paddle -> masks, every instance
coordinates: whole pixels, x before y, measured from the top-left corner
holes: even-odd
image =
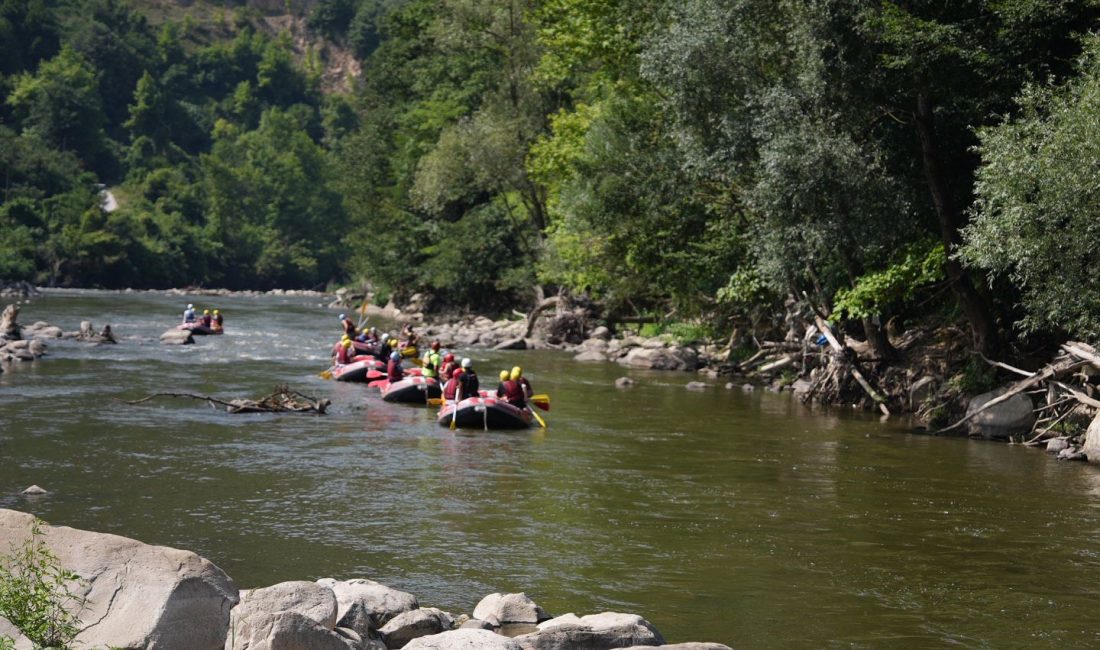
[[[534,410],[530,410],[531,413],[538,423],[541,428],[546,428],[546,423]]]
[[[456,425],[457,407],[460,400],[458,394],[456,394],[455,403],[453,407],[452,414],[452,419],[450,423],[449,428],[452,432],[456,429]]]
[[[333,370],[329,369],[319,373],[319,376],[326,380],[328,380],[332,379],[333,375],[332,371]]]
[[[532,396],[528,401],[543,410],[548,411],[550,410],[550,400],[548,394],[538,394]]]
[[[445,404],[446,400],[442,398],[427,398],[428,405],[433,406],[442,406]]]
[[[357,326],[357,331],[361,330],[367,319],[366,314],[368,308],[369,302],[366,298],[359,310],[360,316],[359,322]]]

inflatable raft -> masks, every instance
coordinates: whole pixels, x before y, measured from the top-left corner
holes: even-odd
[[[440,426],[450,426],[453,417],[456,427],[466,427],[490,429],[518,429],[530,427],[534,418],[529,408],[519,408],[501,399],[494,397],[481,396],[468,398],[456,404],[448,403],[442,407],[437,419]]]
[[[362,358],[357,358],[348,364],[340,364],[334,365],[331,371],[333,379],[338,381],[353,382],[368,382],[375,378],[368,375],[373,371],[377,373],[385,370],[385,364],[378,360],[371,357],[364,357]]]
[[[179,326],[178,329],[183,330],[189,330],[194,335],[219,335],[223,334],[224,330],[223,328],[215,328],[207,327],[198,322],[193,323],[186,323]]]
[[[426,404],[429,398],[439,398],[442,393],[440,385],[435,378],[414,375],[408,376],[397,382],[391,383],[384,381],[378,384],[383,400],[389,402],[422,403]]]

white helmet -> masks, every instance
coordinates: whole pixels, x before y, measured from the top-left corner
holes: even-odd
[[[471,359],[467,358],[463,358],[461,362],[461,366],[463,369],[467,369],[471,367],[472,363]]]
[[[188,309],[193,309],[193,304],[189,303],[187,306]]]

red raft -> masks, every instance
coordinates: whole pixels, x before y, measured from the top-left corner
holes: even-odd
[[[377,384],[381,391],[382,400],[389,402],[422,403],[426,404],[430,398],[439,398],[442,394],[441,387],[435,378],[412,375],[393,383],[382,381]]]
[[[207,327],[198,322],[186,323],[179,326],[178,329],[183,330],[189,330],[194,335],[219,335],[223,334],[224,330],[223,328],[217,328]]]
[[[371,376],[373,370],[374,375],[385,369],[385,364],[378,360],[371,357],[358,357],[348,364],[338,364],[334,365],[331,371],[333,379],[338,381],[353,382],[368,382],[376,377]]]
[[[467,398],[457,404],[449,403],[443,406],[437,418],[440,426],[450,426],[452,419],[457,427],[468,427],[490,429],[518,429],[531,427],[533,416],[529,408],[519,408],[501,399],[483,396]]]

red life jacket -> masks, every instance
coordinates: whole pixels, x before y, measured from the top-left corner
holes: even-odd
[[[387,380],[391,383],[399,381],[403,378],[403,369],[399,360],[390,359],[387,364]]]
[[[342,364],[346,364],[350,363],[349,349],[340,344],[337,354],[337,363]]]
[[[440,371],[440,375],[444,381],[450,380],[457,366],[457,365],[454,361],[444,363]]]
[[[456,378],[450,378],[445,384],[443,390],[443,396],[446,400],[451,401],[455,400],[458,387],[460,385],[460,381]]]
[[[503,381],[504,397],[506,401],[514,405],[521,406],[525,405],[525,396],[523,388],[519,382],[511,380]]]
[[[212,318],[209,314],[202,316],[202,325],[205,327],[210,328],[212,323]]]
[[[349,319],[345,318],[342,322],[343,327],[345,332],[348,336],[354,336],[356,333],[356,324]]]

